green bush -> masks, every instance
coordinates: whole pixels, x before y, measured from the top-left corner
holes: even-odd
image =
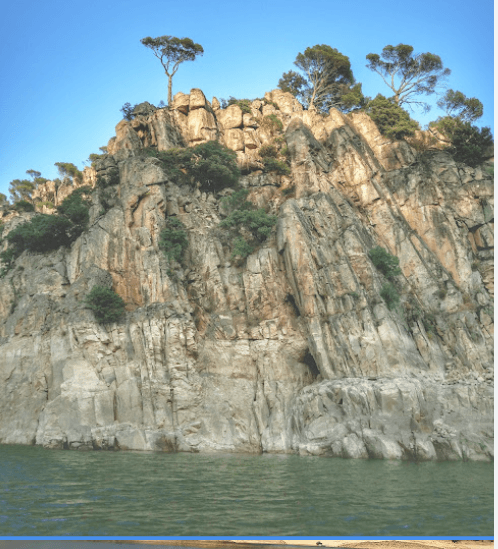
[[[290,175],[290,169],[288,165],[284,162],[271,157],[263,157],[264,168],[264,172],[268,173],[269,172],[275,172],[279,175]]]
[[[72,222],[65,217],[53,215],[41,214],[36,216],[30,221],[22,224],[8,234],[6,238],[12,250],[11,254],[16,258],[25,250],[33,252],[42,253],[56,249],[61,246],[69,245],[71,240],[69,235],[73,226]]]
[[[227,106],[234,105],[236,105],[240,107],[243,113],[251,114],[252,110],[251,109],[251,105],[252,101],[248,99],[235,99],[234,97],[230,97],[227,103]]]
[[[183,149],[179,148],[162,151],[152,148],[144,149],[142,154],[158,158],[162,163],[162,167],[169,178],[180,184],[196,182],[200,183],[201,189],[208,191],[217,191],[227,187],[231,187],[236,184],[240,176],[240,172],[236,160],[237,156],[235,152],[222,145],[216,141],[212,140],[192,148]]]
[[[459,119],[455,118],[451,116],[446,116],[444,117],[440,117],[435,121],[429,122],[429,127],[435,129],[446,138],[451,141],[453,134],[457,128],[461,126],[464,123]]]
[[[208,141],[191,149],[192,155],[190,159],[186,164],[187,170],[194,180],[200,183],[201,189],[212,191],[217,191],[227,187],[232,187],[237,183],[240,176],[240,172],[236,160],[237,156],[235,152],[215,141]]]
[[[282,189],[282,193],[284,196],[288,196],[294,193],[296,189],[295,190],[295,185]]]
[[[418,123],[410,118],[409,113],[399,106],[392,100],[386,98],[379,93],[376,98],[369,102],[365,107],[365,111],[375,123],[381,134],[391,139],[401,139],[407,136],[413,135],[415,131],[419,129]]]
[[[247,242],[243,237],[240,236],[235,239],[233,243],[233,247],[231,255],[232,258],[239,256],[243,259],[249,256],[255,249],[252,245]]]
[[[377,246],[369,251],[368,255],[376,268],[379,271],[390,280],[395,276],[400,275],[402,272],[399,266],[399,258],[388,253],[384,248]]]
[[[221,200],[221,205],[222,209],[227,215],[231,213],[235,210],[249,210],[254,208],[254,206],[251,202],[247,201],[247,197],[249,193],[249,191],[245,189],[240,189],[235,192]]]
[[[55,207],[53,202],[49,201],[41,201],[36,203],[37,206],[45,206],[49,208],[54,209]]]
[[[84,301],[87,306],[92,310],[97,321],[102,324],[116,322],[124,314],[125,306],[123,299],[112,290],[101,286],[94,286],[89,294],[86,296]]]
[[[278,155],[278,151],[275,145],[270,144],[266,144],[261,146],[259,150],[259,154],[262,158],[265,157],[271,157],[276,158]]]
[[[220,223],[220,226],[226,228],[235,228],[239,229],[243,227],[250,232],[254,239],[261,243],[269,236],[271,229],[277,222],[277,216],[267,214],[264,209],[243,210],[237,209],[230,214],[227,218]]]
[[[15,211],[20,212],[31,212],[35,211],[35,207],[32,203],[25,200],[21,200],[19,201],[14,203],[12,207]]]
[[[280,110],[280,109],[277,103],[273,101],[269,101],[265,99],[266,100],[264,100],[267,105],[269,105],[273,106],[276,110]]]
[[[96,184],[98,188],[102,189],[119,184],[120,180],[119,171],[116,167],[115,169],[106,170],[105,175],[101,174],[97,176]]]
[[[143,150],[143,154],[157,158],[161,161],[163,169],[169,180],[173,181],[178,184],[184,184],[189,182],[189,178],[187,172],[187,166],[192,157],[193,149],[172,148],[165,151],[159,151],[153,148],[148,148]]]
[[[260,127],[264,130],[269,130],[272,134],[276,132],[281,132],[283,129],[283,125],[280,119],[274,114],[270,114],[263,117],[260,123]]]
[[[380,295],[384,300],[389,310],[395,309],[399,302],[400,298],[394,285],[390,283],[385,283],[381,290]]]
[[[9,244],[9,248],[0,254],[0,259],[4,264],[4,272],[12,267],[14,261],[25,250],[36,253],[42,253],[54,250],[62,246],[69,246],[87,228],[89,219],[89,201],[83,198],[84,194],[91,192],[90,187],[81,187],[68,196],[57,209],[60,215],[39,214],[17,227],[8,234],[6,238]]]
[[[237,256],[246,257],[255,250],[256,246],[266,240],[277,221],[277,216],[267,214],[264,209],[256,209],[252,203],[246,200],[248,194],[247,190],[242,189],[234,193],[230,197],[226,197],[222,202],[223,208],[231,213],[220,223],[220,227],[237,231],[240,235],[234,240],[232,253],[232,257]],[[249,242],[240,234],[242,229],[249,232],[253,240],[253,244]]]
[[[174,261],[181,262],[184,253],[188,246],[188,237],[183,224],[177,217],[171,217],[167,219],[166,228],[161,232],[159,246],[164,252],[170,261]]]
[[[88,226],[89,220],[89,210],[91,202],[88,198],[84,198],[84,195],[89,195],[92,191],[90,187],[85,186],[77,189],[62,202],[62,204],[57,207],[57,211],[63,216],[70,220],[73,225],[69,233],[70,241],[72,242],[84,232]]]
[[[483,163],[489,155],[489,151],[493,144],[493,137],[489,127],[479,128],[467,122],[462,124],[454,130],[451,140],[453,145],[450,151],[456,161],[462,162],[473,168]]]
[[[16,253],[14,248],[10,247],[4,251],[0,253],[0,261],[2,262],[3,266],[0,272],[0,278],[3,278],[8,271],[13,267],[14,262],[17,257]]]

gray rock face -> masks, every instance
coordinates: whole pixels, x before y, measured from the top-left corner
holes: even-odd
[[[331,112],[327,117],[299,109],[288,94],[272,92],[269,97],[281,110],[269,105],[282,121],[291,158],[291,176],[284,177],[253,171],[241,179],[253,202],[280,217],[273,235],[241,265],[231,260],[231,239],[217,226],[223,217],[219,195],[203,194],[169,180],[157,159],[140,156],[141,148],[154,146],[161,150],[244,132],[227,120],[232,111],[211,110],[200,89],[187,96],[177,93],[173,110],[162,109],[118,124],[107,156],[85,172],[84,184],[93,185],[102,177],[109,207],[104,215],[95,192],[90,228],[70,248],[43,255],[24,253],[0,283],[0,443],[40,444],[48,447],[207,452],[219,451],[297,453],[340,457],[433,460],[491,460],[493,455],[493,181],[483,171],[456,164],[447,153],[432,150],[418,157],[406,142],[391,143],[382,138],[368,117]],[[96,284],[112,288],[126,301],[126,316],[120,323],[98,325],[82,300]],[[166,215],[177,215],[188,229],[189,246],[183,266],[173,269],[158,246]],[[396,281],[401,305],[390,311],[380,295],[386,280],[372,263],[367,252],[379,244],[400,259],[401,274]],[[256,127],[265,105],[254,101],[251,137],[236,141],[241,160],[266,140]],[[51,182],[38,189],[40,199],[61,202]],[[8,214],[4,234],[34,214]]]

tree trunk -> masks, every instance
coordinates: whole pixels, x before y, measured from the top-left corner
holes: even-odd
[[[170,107],[172,103],[172,74],[170,77],[168,74],[168,106]]]

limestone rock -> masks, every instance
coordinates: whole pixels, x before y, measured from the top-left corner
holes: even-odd
[[[303,108],[299,101],[290,93],[277,89],[272,91],[265,94],[265,99],[274,102],[278,105],[280,112],[287,114],[291,114],[297,112],[302,112]]]
[[[242,126],[243,116],[242,111],[239,106],[235,105],[231,105],[225,109],[219,110],[216,115],[218,123],[225,129],[239,128]]]
[[[245,134],[239,129],[227,129],[224,136],[226,146],[231,149],[235,151],[240,151],[244,150]]]
[[[189,107],[190,111],[201,108],[206,108],[207,104],[206,98],[204,94],[200,89],[195,88],[190,90],[190,98]]]
[[[243,131],[243,139],[244,147],[248,149],[255,149],[259,147],[260,143],[257,137],[256,131],[252,128],[245,127]],[[238,150],[237,148],[233,150]]]
[[[360,114],[345,116],[332,108],[328,115],[298,109],[287,96],[272,91],[265,100],[277,103],[292,167],[289,177],[263,172],[257,155],[260,144],[272,138],[248,125],[238,107],[211,112],[207,102],[194,109],[196,93],[175,95],[176,108],[158,110],[118,124],[107,154],[84,173],[83,183],[100,188],[93,194],[89,229],[69,247],[43,254],[23,253],[0,282],[0,443],[40,444],[50,448],[179,451],[279,452],[361,459],[454,460],[493,460],[493,180],[483,170],[457,165],[446,151],[427,151],[414,163],[413,151],[407,143],[384,140],[368,117]],[[181,185],[157,158],[139,155],[143,147],[168,148],[199,143],[208,139],[223,139],[237,154],[249,200],[279,217],[269,237],[240,264],[232,259],[232,240],[218,225],[227,212],[220,199],[233,193],[232,189],[211,193]],[[126,302],[126,314],[118,324],[98,325],[83,299],[95,284],[113,288]],[[381,294],[387,278],[372,263],[368,252],[378,244],[397,257],[402,274],[395,278],[400,305],[390,310]],[[190,242],[181,266],[166,259],[159,246],[166,216],[177,216],[185,227]],[[59,203],[77,187],[47,182],[36,189],[36,197]],[[0,210],[5,235],[37,214]],[[112,207],[101,214],[102,181]],[[261,101],[254,101],[252,115],[261,117]]]
[[[153,113],[157,110],[155,106],[146,101],[139,104],[133,109],[133,114],[136,116],[148,116]]]
[[[211,140],[216,138],[217,130],[216,121],[214,115],[202,108],[199,108],[189,112],[188,119],[188,134],[190,142],[199,142]]]
[[[123,150],[133,155],[142,148],[142,144],[130,121],[122,120],[116,127],[116,138],[109,141],[108,146],[108,152],[112,155],[117,153],[118,151]]]
[[[258,122],[256,120],[251,114],[246,113],[244,114],[243,115],[243,124],[244,128],[255,128],[258,126]]]
[[[181,92],[174,95],[171,107],[172,110],[177,110],[183,114],[188,114],[190,103],[190,96]]]

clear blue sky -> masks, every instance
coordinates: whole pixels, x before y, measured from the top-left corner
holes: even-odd
[[[181,66],[173,81],[173,93],[200,87],[208,98],[255,98],[276,87],[282,73],[292,69],[296,54],[315,44],[328,44],[349,57],[356,80],[362,82],[364,94],[374,97],[377,93],[390,94],[380,77],[365,68],[367,53],[379,53],[386,44],[412,44],[417,52],[430,52],[440,55],[445,66],[452,70],[447,86],[484,102],[484,116],[477,124],[493,128],[493,0],[416,0],[408,2],[397,0],[346,1],[342,0],[310,0],[302,2],[275,0],[257,2],[194,0],[184,1],[162,0],[73,0],[19,1],[4,4],[0,21],[0,72],[2,79],[0,90],[0,192],[7,194],[10,180],[25,178],[27,169],[40,170],[45,178],[57,177],[55,162],[71,162],[82,168],[84,159],[107,143],[121,117],[120,109],[125,102],[133,104],[146,100],[157,105],[161,99],[167,101],[167,79],[159,62],[140,42],[142,37],[168,35],[191,38],[203,46],[204,56]],[[435,107],[429,115],[411,114],[424,125],[443,113]]]

